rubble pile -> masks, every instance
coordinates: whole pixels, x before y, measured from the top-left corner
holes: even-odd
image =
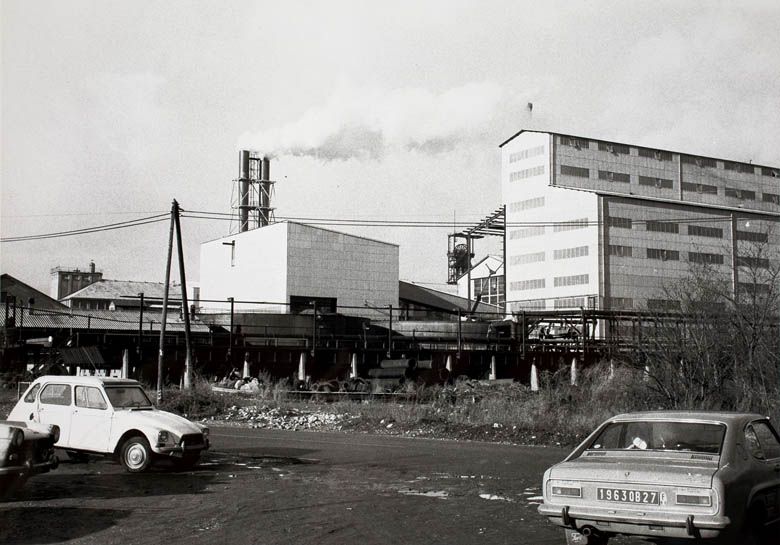
[[[344,422],[355,417],[345,414],[337,414],[319,411],[305,411],[293,409],[282,409],[278,407],[271,408],[267,406],[234,406],[229,407],[223,416],[222,420],[255,428],[291,430],[341,430]]]

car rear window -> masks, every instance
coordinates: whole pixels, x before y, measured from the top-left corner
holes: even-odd
[[[124,387],[113,386],[111,387],[106,387],[105,390],[111,404],[115,408],[127,408],[148,407],[153,406],[141,387],[134,386]]]
[[[714,454],[720,453],[726,427],[722,424],[660,421],[631,421],[609,423],[588,446],[588,450],[633,450],[680,451]]]
[[[42,389],[39,400],[43,404],[69,406],[71,403],[71,389],[70,385],[62,384],[48,384]]]

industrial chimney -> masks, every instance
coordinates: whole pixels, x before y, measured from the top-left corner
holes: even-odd
[[[271,205],[274,183],[270,178],[270,159],[266,157],[260,157],[256,153],[242,149],[239,153],[239,176],[236,182],[238,196],[233,198],[233,209],[237,211],[238,221],[238,232],[242,232],[259,227],[264,227],[273,222],[273,209]]]

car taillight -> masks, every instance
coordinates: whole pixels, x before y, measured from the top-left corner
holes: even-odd
[[[556,496],[577,497],[581,497],[581,488],[577,487],[567,486],[551,486],[551,495]]]
[[[712,502],[710,495],[688,494],[676,494],[676,503],[680,505],[711,506]]]

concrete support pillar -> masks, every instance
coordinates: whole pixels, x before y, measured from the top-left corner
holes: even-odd
[[[447,371],[452,372],[453,367],[452,362],[452,355],[447,355],[445,367],[446,367]]]
[[[490,369],[489,380],[496,380],[497,376],[497,373],[496,358],[494,354],[491,358]]]
[[[251,376],[250,375],[249,353],[247,352],[244,356],[243,370],[242,374],[242,378]]]
[[[350,378],[355,379],[353,378],[358,378],[358,357],[356,353],[353,353],[351,357],[351,359]]]
[[[122,359],[121,378],[125,379],[129,377],[129,350],[124,348],[122,355]]]
[[[532,391],[539,391],[539,385],[537,368],[535,364],[532,364],[531,369],[531,374],[530,378],[531,388]]]
[[[570,384],[576,387],[578,379],[578,375],[577,358],[573,357],[572,359],[570,373]]]
[[[300,355],[298,370],[298,381],[306,381],[306,372],[307,352],[303,350]]]

